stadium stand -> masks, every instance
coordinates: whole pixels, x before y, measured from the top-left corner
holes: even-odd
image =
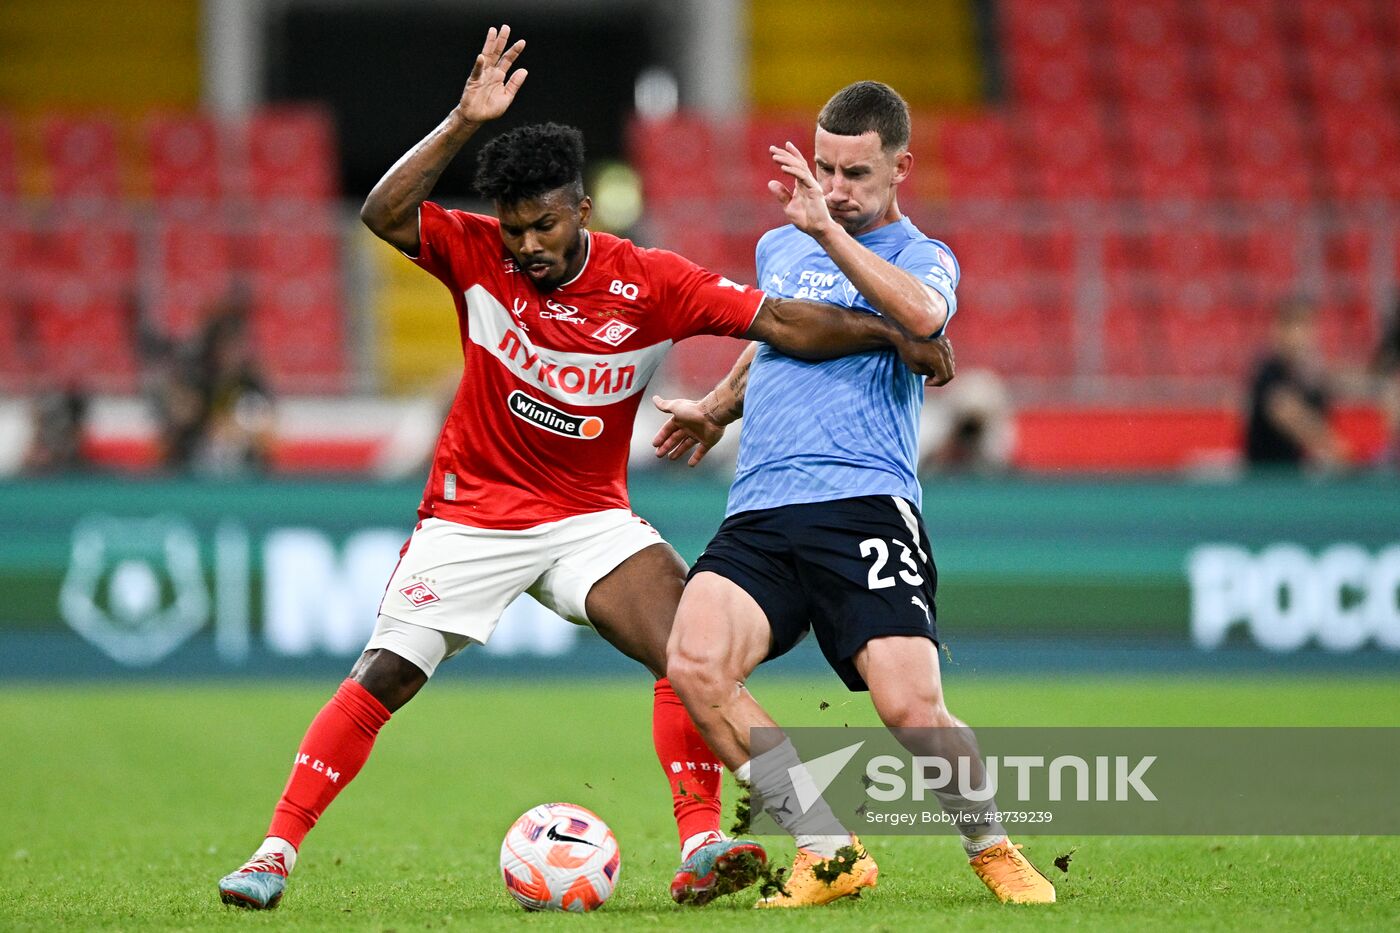
[[[167,110],[145,115],[43,113],[29,118],[0,117],[0,299],[6,320],[0,328],[0,385],[33,392],[57,383],[90,391],[135,391],[147,335],[168,340],[187,340],[216,306],[245,292],[251,299],[252,329],[274,386],[282,392],[338,393],[349,384],[334,131],[329,115],[313,107],[270,107],[244,122],[222,121],[206,114]]]
[[[52,115],[42,120],[39,129],[49,192],[55,201],[76,200],[116,201],[121,198],[125,189],[118,135],[120,131],[116,121],[102,116],[84,116]]]
[[[963,308],[974,309],[983,326],[958,329],[959,360],[992,367],[1020,384],[1052,384],[1069,399],[1156,398],[1167,404],[1235,394],[1265,336],[1274,304],[1291,293],[1311,294],[1321,301],[1323,343],[1342,362],[1362,362],[1400,273],[1400,75],[1390,55],[1400,18],[1394,3],[1351,0],[1294,3],[1289,0],[1128,0],[1105,5],[1085,0],[999,0],[995,35],[1006,75],[1006,100],[977,109],[916,114],[915,173],[900,202],[924,229],[949,241],[964,268]],[[664,123],[634,122],[632,153],[645,185],[653,241],[703,255],[730,274],[753,269],[744,245],[779,219],[760,184],[736,193],[711,177],[716,161],[690,146],[683,181],[658,154],[674,150],[680,125],[688,140],[704,141],[717,130],[684,113]],[[749,160],[792,131],[790,114],[774,120],[758,114],[742,131],[721,134],[748,140]],[[683,202],[665,194],[680,185],[688,192]],[[676,371],[699,372],[706,367],[678,362]],[[810,151],[810,128],[798,140]]]
[[[227,152],[221,127],[216,120],[202,114],[166,113],[152,116],[142,126],[147,163],[150,171],[152,194],[159,205],[181,202],[215,203],[233,189],[228,177]]]
[[[19,193],[19,181],[13,120],[8,114],[0,109],[0,203],[12,201]]]
[[[1385,0],[1123,0],[998,0],[992,35],[1005,97],[976,104],[969,63],[982,54],[957,50],[958,73],[946,76],[941,108],[915,113],[915,169],[901,204],[925,230],[950,242],[963,267],[962,306],[978,323],[955,329],[960,365],[989,367],[1007,378],[1022,400],[1054,399],[1065,405],[1153,404],[1199,415],[1165,422],[1219,441],[1225,431],[1196,406],[1233,404],[1280,299],[1301,292],[1321,299],[1321,340],[1337,361],[1362,363],[1400,279],[1400,71],[1391,52],[1400,40],[1400,9]],[[278,393],[334,394],[368,383],[392,392],[432,390],[457,358],[439,287],[378,245],[369,266],[380,289],[362,294],[347,284],[345,223],[340,217],[334,121],[317,107],[273,105],[237,122],[189,109],[196,88],[188,74],[179,88],[138,110],[117,100],[105,110],[65,111],[51,104],[0,113],[0,388],[28,394],[66,382],[94,392],[137,391],[150,336],[187,340],[215,307],[235,293],[248,301],[253,339]],[[765,113],[716,120],[685,111],[628,126],[629,157],[642,178],[647,211],[637,239],[673,249],[734,279],[751,279],[755,238],[779,218],[764,185],[774,176],[766,147],[791,139],[810,155],[811,117],[775,91]],[[703,390],[729,367],[738,345],[709,339],[681,344],[663,374],[677,389]],[[356,327],[378,335],[375,373],[356,373],[347,341]],[[1162,446],[1127,457],[1125,464],[1177,465]],[[816,65],[803,79],[822,88],[845,79]],[[803,4],[770,0],[764,8],[801,18]],[[1032,442],[1022,465],[1056,463]]]

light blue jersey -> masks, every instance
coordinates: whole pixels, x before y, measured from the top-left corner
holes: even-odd
[[[899,496],[921,506],[921,490],[916,476],[918,426],[924,391],[923,380],[905,367],[894,350],[870,352],[817,363],[799,361],[761,344],[749,374],[735,481],[730,491],[727,516],[750,510],[871,495]],[[772,296],[822,301],[877,314],[814,239],[790,225],[767,232],[758,243],[756,257],[759,287]],[[950,315],[956,310],[955,290],[961,273],[947,246],[924,235],[906,217],[858,237],[859,242],[880,257],[909,272],[947,299]]]

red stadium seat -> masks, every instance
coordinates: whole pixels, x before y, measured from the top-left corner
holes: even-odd
[[[1241,246],[1244,269],[1255,282],[1265,285],[1278,292],[1290,291],[1295,288],[1299,279],[1302,263],[1297,242],[1293,236],[1281,237],[1277,228],[1271,225],[1254,228],[1244,234]]]
[[[1236,286],[1239,301],[1243,306],[1270,309],[1281,299],[1295,291],[1303,264],[1296,236],[1280,235],[1280,228],[1290,229],[1286,223],[1262,219],[1250,221],[1223,234],[1225,253],[1238,271]]]
[[[1228,276],[1230,260],[1223,241],[1211,230],[1189,224],[1169,228],[1157,227],[1147,234],[1146,251],[1148,261],[1158,278],[1159,287],[1167,297],[1191,283],[1202,283],[1217,289]]]
[[[1292,108],[1269,111],[1255,110],[1227,110],[1223,116],[1227,186],[1234,196],[1252,200],[1306,200],[1312,196],[1311,162],[1304,147],[1296,113]]]
[[[1116,0],[1104,6],[1108,34],[1117,46],[1141,52],[1162,49],[1180,49],[1184,47],[1184,37],[1182,33],[1182,12],[1176,0]]]
[[[1154,349],[1162,343],[1159,331],[1160,321],[1153,298],[1141,293],[1109,289],[1110,298],[1104,317],[1101,337],[1103,358],[1102,363],[1104,374],[1113,377],[1142,378],[1157,373],[1165,355],[1161,349]]]
[[[1240,349],[1241,317],[1233,305],[1229,284],[1222,280],[1187,279],[1173,283],[1125,279],[1108,282],[1108,302],[1104,325],[1105,368],[1111,376],[1132,378],[1181,376],[1210,377],[1234,374]]]
[[[1363,51],[1374,50],[1376,46],[1376,20],[1373,13],[1374,5],[1366,0],[1325,0],[1325,2],[1306,2],[1297,4],[1294,8],[1299,20],[1301,38],[1309,50],[1317,50],[1337,64]]]
[[[1090,47],[1083,6],[1080,0],[1002,0],[996,6],[998,14],[1000,31],[1004,41],[1014,53],[1022,50],[1031,55],[1069,51],[1086,50]]]
[[[173,213],[158,218],[156,234],[156,274],[150,311],[153,322],[164,335],[186,339],[196,333],[208,315],[232,295],[236,277],[235,249],[225,212],[217,209],[206,209],[195,214]]]
[[[1032,107],[1041,104],[1064,105],[1089,99],[1095,93],[1091,62],[1087,57],[1079,54],[1058,53],[1041,55],[1019,54],[1013,51],[1009,57],[1007,67],[1010,87],[1016,99]]]
[[[29,246],[32,275],[36,287],[53,287],[44,283],[77,278],[109,292],[132,292],[136,288],[138,269],[138,238],[133,220],[122,210],[98,206],[93,202],[76,203],[56,210],[35,227]]]
[[[31,370],[28,350],[24,343],[22,305],[15,295],[0,291],[0,387],[10,392],[15,392],[27,387],[26,382]]]
[[[117,125],[114,121],[99,117],[69,117],[57,116],[44,119],[40,127],[41,141],[51,192],[55,198],[115,200],[121,196],[123,187]]]
[[[1376,241],[1375,231],[1369,225],[1348,225],[1326,232],[1323,237],[1323,257],[1327,274],[1341,282],[1356,282],[1365,281],[1371,269]]]
[[[29,279],[31,257],[29,226],[17,211],[0,209],[0,298],[5,295],[16,296],[25,290]]]
[[[154,195],[158,201],[188,200],[199,201],[216,201],[226,192],[225,165],[228,148],[217,121],[209,116],[182,114],[166,114],[151,118],[144,124],[143,132]]]
[[[678,202],[705,202],[720,192],[719,173],[722,161],[719,157],[718,137],[709,121],[696,115],[679,113],[663,120],[634,118],[628,128],[628,149],[634,166],[642,177],[644,196],[650,204],[668,204]]]
[[[11,200],[19,194],[19,177],[16,150],[14,126],[9,114],[0,110],[0,201]]]
[[[959,365],[966,368],[989,368],[1005,375],[1033,379],[1063,378],[1074,370],[1073,307],[1065,293],[1035,294],[1020,290],[1008,300],[997,300],[968,280],[959,302],[959,316],[967,315],[962,321],[955,319],[950,332],[956,342]]]
[[[762,203],[768,198],[767,187],[768,180],[782,180],[790,187],[792,182],[773,162],[769,146],[783,147],[787,141],[792,141],[811,165],[814,158],[815,122],[809,117],[782,118],[764,117],[748,121],[740,133],[722,133],[723,137],[738,141],[743,150],[735,154],[732,161],[716,152],[710,153],[708,157],[722,164],[745,166],[747,177],[736,176],[728,185],[721,181],[720,189],[739,199],[754,199]]]
[[[715,336],[700,336],[679,342],[665,360],[663,376],[666,381],[699,397],[708,392],[725,377],[744,348],[746,342],[731,338]]]
[[[1034,194],[1053,200],[1102,199],[1114,193],[1119,186],[1101,114],[1097,107],[1078,107],[1059,111],[1042,110],[1031,114],[1024,122],[1022,143],[1029,167],[1030,188]]]
[[[309,202],[328,200],[338,194],[334,126],[328,113],[318,107],[271,107],[254,115],[248,122],[246,131],[248,190],[256,200]]]
[[[1173,199],[1203,199],[1213,192],[1213,170],[1208,154],[1200,115],[1189,103],[1183,106],[1178,102],[1175,106],[1150,109],[1140,107],[1128,110],[1124,124],[1140,191],[1148,200]]]
[[[1227,50],[1221,50],[1208,57],[1209,86],[1224,107],[1236,110],[1247,110],[1261,107],[1273,109],[1288,105],[1290,96],[1287,66],[1282,56],[1240,54]]]
[[[711,228],[685,223],[684,218],[679,216],[659,220],[651,225],[651,236],[647,245],[677,253],[706,268],[717,268],[724,259],[717,237]]]
[[[1394,112],[1389,103],[1387,89],[1387,64],[1379,48],[1369,47],[1341,57],[1328,50],[1310,49],[1304,57],[1308,79],[1307,84],[1316,102],[1323,108],[1341,106]]]
[[[1400,199],[1400,125],[1389,115],[1368,109],[1344,108],[1321,114],[1321,149],[1324,175],[1332,196],[1345,199]]]
[[[265,213],[252,233],[250,244],[251,273],[253,285],[252,336],[276,384],[284,391],[336,392],[344,388],[345,367],[344,322],[346,314],[341,291],[339,240],[331,214],[314,212],[308,214]]]
[[[1148,262],[1148,239],[1146,231],[1141,229],[1110,229],[1104,231],[1102,241],[1103,254],[1102,259],[1105,272],[1112,276],[1142,276]]]
[[[1370,304],[1358,288],[1338,288],[1328,292],[1318,315],[1318,331],[1319,341],[1327,358],[1333,360],[1365,360],[1371,356],[1379,336],[1376,319],[1371,310]]]
[[[1200,16],[1200,33],[1205,45],[1228,58],[1242,56],[1258,59],[1262,57],[1284,63],[1284,46],[1281,25],[1272,6],[1260,0],[1213,0],[1198,5]]]
[[[1250,321],[1221,289],[1195,284],[1167,298],[1162,310],[1161,347],[1164,352],[1163,375],[1222,378],[1234,384],[1242,381],[1265,337],[1250,326]]]
[[[1124,99],[1126,109],[1130,114],[1134,108],[1145,105],[1159,107],[1179,106],[1193,101],[1198,83],[1195,79],[1196,70],[1188,59],[1186,46],[1178,45],[1146,51],[1123,48],[1116,49],[1110,59],[1113,64],[1117,86]]]
[[[263,211],[258,217],[249,239],[249,264],[255,274],[288,279],[340,275],[339,234],[333,215],[327,210],[295,211]]]
[[[1029,277],[1048,276],[1063,280],[1074,273],[1079,249],[1071,220],[1056,218],[1047,228],[1032,228],[1027,231],[1024,240],[1024,263]]]
[[[1400,34],[1400,11],[1394,4],[1380,3],[1374,7],[1373,12],[1376,18],[1376,29],[1378,33],[1384,34],[1388,33],[1392,35]]]
[[[35,370],[44,387],[78,386],[88,390],[130,392],[135,388],[137,366],[134,344],[134,309],[124,297],[93,289],[77,279],[56,284],[33,300],[31,319],[34,337]]]
[[[917,209],[921,202],[945,202],[950,194],[950,181],[948,167],[940,154],[942,122],[933,115],[914,114],[909,149],[914,158],[911,172],[900,190],[900,196],[905,207]]]
[[[1005,119],[996,114],[942,118],[938,123],[936,156],[946,179],[948,197],[955,200],[1012,199],[1019,195],[1018,164],[1009,128]],[[919,154],[915,153],[915,177],[929,169],[919,166]]]
[[[312,278],[282,279],[264,275],[254,277],[251,323],[251,335],[258,361],[265,368],[274,387],[281,392],[325,393],[343,391],[346,386],[345,310],[337,278]]]
[[[955,224],[942,231],[942,238],[953,252],[957,260],[964,282],[978,282],[980,287],[990,282],[1020,281],[1026,268],[1025,242],[1018,227],[988,220],[969,225]]]

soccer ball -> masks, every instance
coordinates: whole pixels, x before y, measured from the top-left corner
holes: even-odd
[[[586,912],[600,907],[611,895],[620,873],[620,850],[613,832],[598,816],[585,808],[567,803],[552,803],[536,806],[517,819],[508,830],[501,847],[500,866],[507,891],[527,910],[544,910]]]

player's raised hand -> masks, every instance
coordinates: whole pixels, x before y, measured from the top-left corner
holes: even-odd
[[[671,415],[659,430],[652,442],[658,458],[665,457],[673,461],[677,460],[688,451],[694,450],[687,462],[690,467],[698,465],[704,457],[722,438],[726,428],[710,419],[699,402],[687,399],[664,399],[659,396],[653,396],[653,403],[657,409]]]
[[[519,40],[509,46],[510,26],[504,25],[489,29],[481,53],[477,56],[457,109],[464,118],[475,123],[482,123],[500,117],[507,110],[526,79],[528,71],[522,68],[511,74],[510,70],[525,47],[525,40]]]
[[[834,225],[824,194],[805,158],[790,140],[784,147],[770,146],[770,155],[782,172],[794,179],[793,189],[789,189],[781,181],[773,180],[768,183],[768,188],[782,205],[785,215],[797,228],[816,238]]]
[[[945,335],[934,339],[907,339],[902,341],[897,349],[902,360],[916,374],[926,376],[928,384],[936,387],[945,385],[953,379],[955,374],[955,366],[953,348],[951,342]]]

